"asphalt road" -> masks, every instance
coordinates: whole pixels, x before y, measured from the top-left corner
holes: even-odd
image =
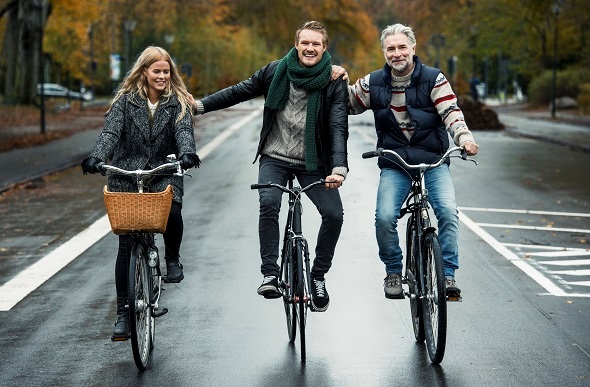
[[[331,301],[328,312],[308,314],[307,363],[300,363],[298,344],[289,346],[281,301],[265,300],[255,293],[260,281],[257,233],[257,193],[248,189],[257,177],[257,166],[252,164],[261,122],[260,113],[244,123],[253,106],[241,106],[224,119],[211,123],[211,131],[200,143],[201,148],[233,124],[236,131],[213,146],[201,149],[205,163],[186,182],[184,210],[185,232],[182,253],[186,279],[179,284],[167,284],[161,303],[171,311],[157,321],[155,354],[149,370],[140,374],[134,366],[129,342],[111,343],[110,334],[115,314],[114,264],[117,238],[95,224],[104,214],[101,193],[104,177],[82,175],[78,169],[67,170],[13,191],[0,205],[4,241],[0,253],[0,289],[5,291],[9,282],[54,252],[62,258],[75,248],[58,249],[94,223],[93,232],[106,234],[8,310],[0,312],[0,378],[2,386],[378,386],[393,385],[416,386],[588,386],[590,379],[590,286],[573,284],[588,281],[589,190],[581,171],[590,161],[590,155],[553,144],[515,137],[502,132],[476,132],[481,148],[478,166],[457,160],[452,166],[462,217],[460,246],[461,268],[457,275],[465,301],[449,305],[449,325],[446,356],[441,366],[431,366],[423,346],[415,344],[410,322],[408,301],[384,299],[382,291],[383,267],[377,256],[373,218],[378,169],[373,161],[360,159],[361,153],[375,146],[370,114],[351,118],[350,174],[341,191],[345,209],[345,223],[332,269],[326,278]],[[313,248],[319,220],[313,205],[304,201],[304,232]],[[539,252],[557,252],[574,256],[538,256]]]

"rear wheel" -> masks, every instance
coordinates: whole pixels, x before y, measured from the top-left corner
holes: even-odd
[[[406,233],[406,279],[408,284],[409,290],[410,305],[412,322],[413,329],[416,341],[421,343],[425,340],[424,326],[422,314],[422,303],[420,299],[420,283],[418,282],[420,278],[417,265],[419,251],[417,248],[417,238],[418,236],[414,222],[413,216],[410,216],[407,224]]]
[[[152,310],[150,306],[150,272],[144,254],[143,246],[136,243],[132,249],[129,272],[129,284],[128,295],[130,318],[130,331],[133,355],[135,363],[138,369],[143,370],[147,367],[152,347],[152,331],[153,323]]]
[[[281,285],[283,288],[283,300],[286,318],[288,332],[289,342],[293,344],[296,338],[297,326],[297,317],[295,299],[295,273],[294,266],[290,260],[292,249],[289,244],[284,250],[281,267]]]
[[[423,246],[423,270],[424,290],[425,290],[423,306],[424,323],[428,353],[431,360],[434,364],[440,363],[444,357],[446,341],[447,319],[447,307],[442,254],[437,235],[432,231],[424,233]]]

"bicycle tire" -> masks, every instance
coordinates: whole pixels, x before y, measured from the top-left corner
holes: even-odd
[[[305,289],[306,289],[305,273],[303,269],[303,261],[304,253],[302,241],[299,239],[295,241],[294,256],[297,266],[297,271],[296,275],[297,281],[295,289],[296,289],[296,296],[294,305],[295,305],[297,312],[297,322],[299,326],[300,348],[301,361],[306,361],[306,337],[305,333],[307,312],[307,302]]]
[[[412,214],[407,222],[406,235],[406,279],[409,290],[410,308],[412,324],[415,340],[419,343],[424,342],[425,337],[422,307],[420,287],[420,276],[418,272],[418,263],[417,265],[419,251],[418,246],[418,236],[414,222],[414,218]]]
[[[284,289],[283,294],[283,302],[285,311],[287,326],[289,341],[292,345],[296,339],[297,325],[296,306],[295,302],[294,279],[295,276],[294,267],[290,258],[292,249],[288,242],[287,245],[283,251],[281,266],[281,285]]]
[[[444,274],[442,254],[439,242],[438,237],[434,231],[427,231],[423,237],[423,276],[424,284],[423,288],[425,292],[423,299],[423,311],[426,341],[429,356],[432,363],[439,364],[444,357],[446,342],[447,318],[447,304],[444,280]]]
[[[130,331],[133,355],[136,366],[141,371],[145,370],[149,361],[152,347],[151,339],[152,335],[151,330],[153,322],[152,311],[150,304],[150,280],[147,262],[144,256],[146,248],[138,243],[134,243],[130,260],[129,275],[128,295],[130,319]]]
[[[160,277],[159,268],[155,268],[149,267],[149,280],[148,285],[151,290],[149,295],[150,299],[150,311],[151,315],[150,318],[151,322],[150,327],[150,351],[153,351],[155,339],[155,323],[154,310],[153,306],[158,295],[157,293],[161,291],[159,287],[155,285],[158,278]]]

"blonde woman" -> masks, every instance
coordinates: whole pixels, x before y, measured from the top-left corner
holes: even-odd
[[[200,158],[196,155],[193,125],[193,115],[188,92],[169,54],[163,48],[150,46],[143,51],[117,90],[115,96],[107,113],[105,125],[90,155],[81,163],[84,174],[99,172],[97,166],[102,160],[125,170],[152,169],[166,162],[167,155],[175,154],[185,170],[200,165]],[[183,178],[176,176],[159,176],[151,179],[147,191],[156,192],[162,191],[170,184],[173,189],[173,202],[164,237],[167,282],[180,282],[184,277],[179,255],[183,232],[183,221],[181,213],[183,190]],[[117,297],[117,319],[113,332],[113,337],[126,337],[129,332],[129,314],[126,308],[129,259],[130,255],[130,236],[120,235],[118,252],[115,270]],[[132,177],[111,174],[108,178],[108,190],[119,192],[137,192],[136,180]]]

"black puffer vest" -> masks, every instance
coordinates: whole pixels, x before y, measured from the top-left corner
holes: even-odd
[[[412,74],[410,83],[405,90],[406,104],[410,119],[414,128],[413,136],[408,140],[402,132],[390,107],[392,95],[392,83],[391,68],[386,63],[382,70],[373,71],[370,75],[370,94],[371,108],[374,113],[377,136],[377,147],[394,150],[398,153],[410,164],[428,163],[438,160],[447,149],[449,145],[449,138],[445,126],[430,97],[440,70],[422,64],[416,55],[414,56],[415,68]],[[380,168],[400,168],[397,164],[380,157],[378,164]]]

